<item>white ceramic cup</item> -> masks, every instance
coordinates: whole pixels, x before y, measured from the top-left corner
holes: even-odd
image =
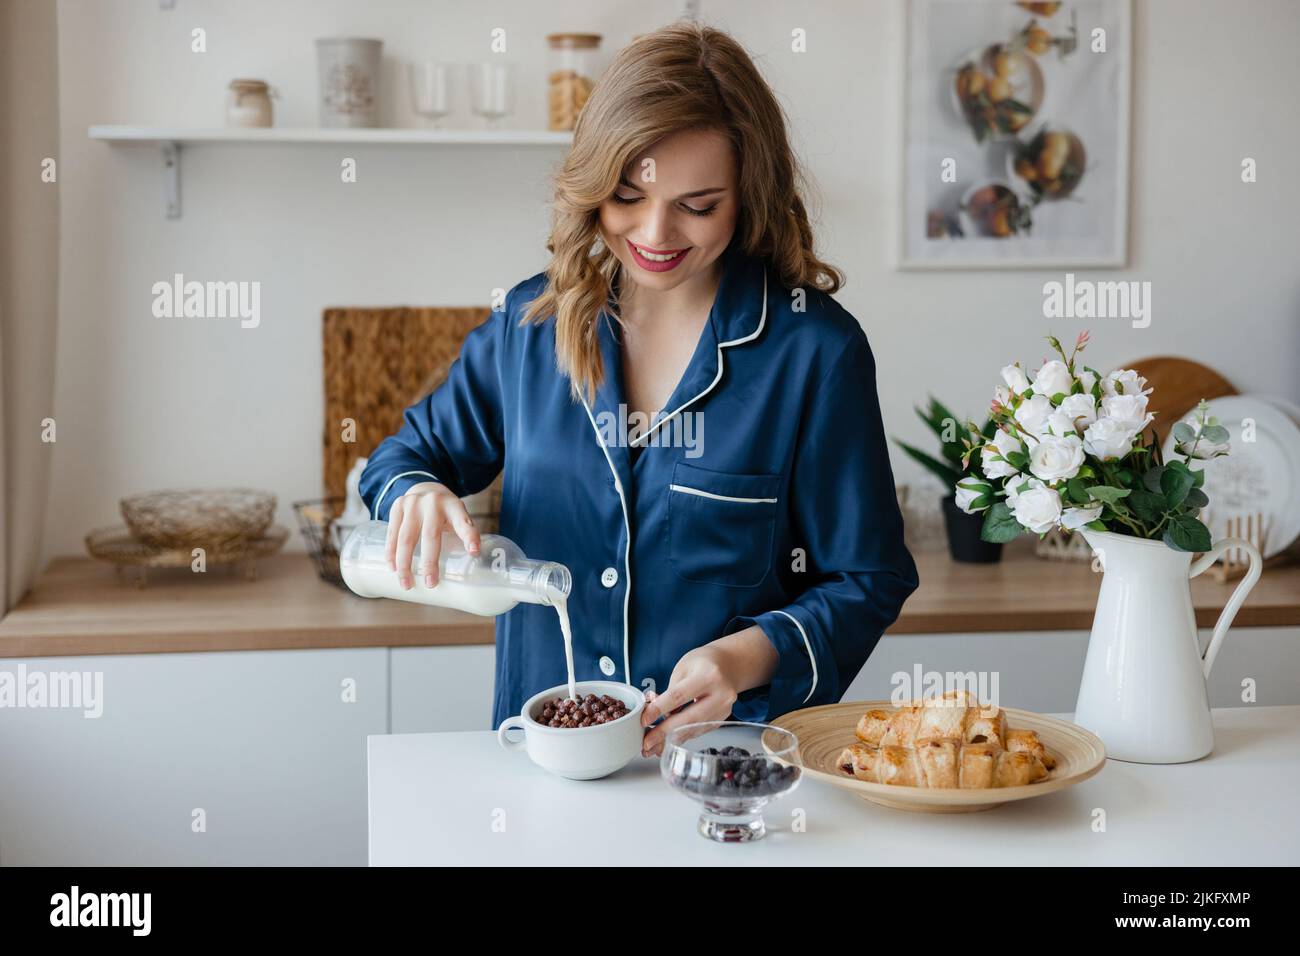
[[[568,696],[568,683],[537,693],[526,702],[520,715],[508,718],[498,727],[498,740],[505,750],[525,749],[535,764],[557,775],[576,780],[598,779],[616,772],[640,754],[644,729],[639,722],[645,703],[644,694],[636,687],[624,683],[609,681],[588,681],[575,684],[579,698],[591,693],[599,696],[608,695],[622,701],[630,709],[627,715],[609,723],[577,728],[553,728],[533,719],[547,700]],[[507,732],[521,729],[523,733],[522,739],[512,739]]]

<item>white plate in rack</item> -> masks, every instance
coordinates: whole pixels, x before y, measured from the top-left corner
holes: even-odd
[[[1300,411],[1285,400],[1259,395],[1225,396],[1209,401],[1210,411],[1230,433],[1231,452],[1226,456],[1193,463],[1193,467],[1206,470],[1204,490],[1210,500],[1205,512],[1212,539],[1223,537],[1225,519],[1238,514],[1263,513],[1267,536],[1262,554],[1266,559],[1287,549],[1300,535],[1300,425],[1295,417]],[[1173,456],[1175,443],[1172,428],[1163,448],[1166,461]],[[1253,421],[1254,441],[1243,441],[1244,429]],[[1190,420],[1191,411],[1181,420]]]

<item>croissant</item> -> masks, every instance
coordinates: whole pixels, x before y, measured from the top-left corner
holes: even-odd
[[[867,782],[927,788],[980,789],[1026,785],[1045,779],[1049,772],[1041,759],[1031,753],[1002,750],[989,743],[960,745],[954,738],[931,738],[920,741],[916,747],[851,745],[841,752],[837,763],[844,772]]]
[[[857,724],[856,735],[861,742],[844,749],[837,762],[842,771],[865,781],[903,786],[976,789],[1025,785],[1044,779],[1057,764],[1033,731],[1008,728],[1004,712],[996,706],[982,705],[966,691],[952,691],[936,699],[916,701],[893,712],[874,710],[866,712]]]

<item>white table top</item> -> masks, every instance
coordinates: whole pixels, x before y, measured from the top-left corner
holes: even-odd
[[[921,814],[884,808],[811,778],[767,809],[768,837],[746,845],[718,845],[696,834],[697,803],[672,790],[660,779],[657,760],[640,759],[604,780],[580,782],[555,777],[534,765],[524,752],[505,752],[490,732],[392,735],[368,737],[370,865],[538,865],[552,863],[667,865],[1233,865],[1300,865],[1300,818],[1296,811],[1300,780],[1300,706],[1216,709],[1216,750],[1196,763],[1161,766],[1110,761],[1096,777],[1063,791],[969,814]],[[803,832],[790,828],[794,810],[803,810]],[[1105,810],[1105,832],[1093,830],[1097,809]]]

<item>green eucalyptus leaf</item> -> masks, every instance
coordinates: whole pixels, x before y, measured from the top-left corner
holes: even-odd
[[[1212,543],[1210,533],[1203,523],[1189,515],[1177,515],[1170,519],[1163,537],[1164,542],[1170,547],[1178,551],[1195,552],[1204,552],[1209,550]]]
[[[1178,422],[1174,427],[1173,431],[1174,437],[1177,442],[1191,442],[1195,437],[1195,432],[1191,425],[1186,422]]]
[[[1154,523],[1160,520],[1167,509],[1166,499],[1162,494],[1158,494],[1142,488],[1133,489],[1128,498],[1128,502],[1136,514],[1145,521]]]
[[[1142,476],[1143,484],[1147,490],[1154,492],[1162,492],[1161,477],[1164,471],[1164,466],[1160,465],[1156,465],[1146,471]]]
[[[1213,443],[1218,444],[1224,443],[1230,441],[1230,434],[1227,429],[1220,425],[1206,425],[1202,431],[1202,437],[1206,440]]]
[[[1006,543],[1017,537],[1024,529],[1015,518],[1007,504],[1003,501],[999,501],[991,506],[985,514],[980,536],[982,540],[993,543]]]
[[[1178,508],[1183,502],[1194,485],[1194,479],[1185,467],[1181,470],[1172,464],[1164,470],[1161,476],[1161,490],[1164,495],[1169,510]]]
[[[1207,506],[1209,502],[1208,497],[1200,488],[1192,487],[1188,492],[1186,499],[1184,501],[1184,506],[1189,506],[1195,510],[1198,510]]]

